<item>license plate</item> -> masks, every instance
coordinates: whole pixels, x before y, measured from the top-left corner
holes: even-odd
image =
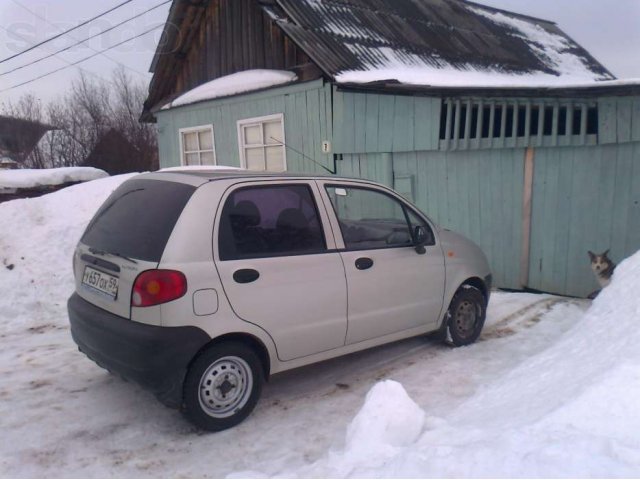
[[[116,298],[118,289],[118,278],[88,266],[86,266],[84,272],[82,280],[82,285],[106,295],[114,299]]]

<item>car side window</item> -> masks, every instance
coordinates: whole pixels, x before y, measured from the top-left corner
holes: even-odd
[[[413,245],[412,233],[415,226],[420,225],[424,226],[431,232],[427,225],[399,201],[391,196],[379,191],[357,187],[350,187],[328,186],[326,189],[339,222],[346,249],[366,249],[396,247],[404,247]]]
[[[270,186],[243,187],[236,190],[227,198],[221,216],[219,234],[219,252],[221,260],[317,253],[327,250],[319,214],[311,191],[308,185],[278,185]]]

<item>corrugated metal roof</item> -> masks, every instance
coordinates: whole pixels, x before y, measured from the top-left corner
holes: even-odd
[[[276,0],[289,19],[278,21],[281,28],[304,49],[324,71],[334,79],[346,71],[369,71],[377,69],[418,68],[486,71],[519,74],[540,73],[558,77],[567,76],[567,63],[578,78],[604,80],[615,78],[585,50],[560,30],[554,23],[459,0]]]

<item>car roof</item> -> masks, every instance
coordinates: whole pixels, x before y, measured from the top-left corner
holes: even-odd
[[[250,179],[256,180],[263,179],[291,179],[291,178],[308,180],[317,179],[329,179],[353,181],[364,181],[360,178],[352,178],[330,174],[306,173],[278,172],[250,171],[251,170],[232,168],[226,169],[222,168],[204,169],[202,168],[194,169],[188,168],[174,168],[143,174],[145,177],[160,180],[175,181],[198,186],[212,181],[221,180]],[[368,183],[376,183],[367,180],[363,180]]]

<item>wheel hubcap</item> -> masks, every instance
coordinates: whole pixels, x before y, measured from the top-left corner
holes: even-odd
[[[454,318],[454,324],[459,337],[466,338],[474,334],[479,316],[478,308],[471,302],[467,301],[463,301],[457,308]]]
[[[246,404],[250,397],[253,386],[253,376],[249,364],[239,357],[230,356],[221,358],[211,364],[201,377],[199,388],[199,397],[200,405],[207,414],[213,417],[222,418],[232,416]]]

